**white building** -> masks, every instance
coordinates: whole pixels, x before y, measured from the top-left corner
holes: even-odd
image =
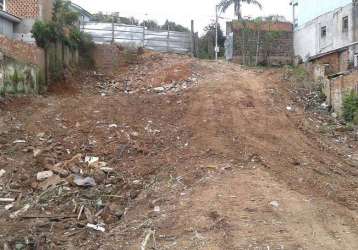
[[[339,60],[341,61],[341,65],[346,64],[352,64],[357,50],[355,44],[358,40],[357,26],[358,24],[358,9],[356,0],[331,0],[327,1],[315,0],[296,0],[292,2],[295,22],[294,45],[295,55],[305,61],[314,60],[334,53],[338,53]],[[349,62],[342,63],[346,60]]]

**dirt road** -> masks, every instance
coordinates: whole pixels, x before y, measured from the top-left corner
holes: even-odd
[[[0,118],[0,169],[7,171],[2,178],[1,197],[13,197],[17,200],[9,211],[1,207],[0,241],[7,246],[42,247],[49,249],[139,249],[194,249],[319,249],[325,250],[358,249],[358,165],[346,158],[347,145],[335,144],[331,138],[320,133],[315,118],[292,99],[290,87],[283,78],[281,69],[248,70],[232,64],[201,61],[175,56],[151,55],[139,65],[111,78],[90,74],[66,88],[55,88],[48,96],[17,99],[3,105]],[[60,165],[69,173],[60,175],[63,181],[43,191],[41,182],[36,181],[36,173],[68,160],[81,153],[82,160]],[[106,174],[82,161],[86,155],[98,157],[113,170]],[[76,186],[71,179],[74,174],[93,177],[98,185],[86,189]],[[12,219],[8,215],[22,208],[27,203],[31,207],[21,216]],[[90,222],[95,224],[104,223],[105,233],[85,227]],[[351,152],[357,150],[358,144],[353,142],[349,145]],[[35,149],[41,149],[44,153],[34,158]],[[81,215],[80,207],[89,208]],[[170,85],[173,80],[180,85]]]

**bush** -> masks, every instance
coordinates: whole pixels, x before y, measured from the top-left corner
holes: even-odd
[[[344,97],[343,104],[343,115],[344,119],[348,122],[356,121],[358,124],[358,94],[354,91],[352,91]]]

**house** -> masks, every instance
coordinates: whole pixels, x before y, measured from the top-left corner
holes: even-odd
[[[93,15],[86,10],[80,6],[74,3],[71,3],[71,7],[72,11],[79,13],[80,24],[85,24],[83,23],[89,22],[93,19]]]
[[[312,75],[316,81],[323,85],[322,91],[327,96],[326,103],[337,115],[342,115],[343,100],[347,93],[354,91],[358,93],[358,72],[356,69],[358,66],[358,0],[331,0],[323,2],[320,0],[296,0],[291,2],[295,22],[294,37],[294,50],[295,56],[305,63],[306,68]]]
[[[0,34],[2,34],[9,38],[14,38],[14,30],[15,26],[19,24],[21,21],[21,19],[4,11],[0,10]]]
[[[358,66],[358,12],[358,5],[356,0],[335,0],[325,1],[324,5],[321,0],[297,0],[292,2],[295,23],[294,38],[294,49],[295,55],[300,61],[318,63],[327,65],[327,70],[328,74],[335,74]]]
[[[1,12],[0,17],[0,33],[12,38],[23,41],[32,43],[34,41],[32,37],[31,30],[34,23],[38,20],[46,21],[51,19],[52,15],[53,4],[55,0],[0,0],[0,8]],[[71,8],[76,11],[80,14],[80,22],[84,21],[88,21],[92,16],[89,12],[85,10],[81,7],[71,2]],[[1,26],[5,28],[1,29]],[[12,25],[9,24],[10,21]]]
[[[31,30],[33,25],[36,20],[50,20],[52,13],[52,8],[53,0],[0,0],[2,8],[2,10],[10,15],[14,16],[22,20],[20,22],[14,24],[13,29],[13,38],[24,41],[29,42],[33,41],[31,34]]]
[[[227,33],[226,50],[231,53],[226,53],[226,58],[238,63],[248,65],[266,64],[273,65],[279,65],[292,64],[293,58],[293,27],[292,23],[280,20],[266,20],[264,17],[263,20],[259,21],[248,20],[240,21],[235,20],[227,23],[226,31]]]

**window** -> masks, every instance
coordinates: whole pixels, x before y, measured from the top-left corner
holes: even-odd
[[[321,28],[321,38],[325,38],[327,35],[327,28],[328,27],[324,26],[322,27]]]
[[[0,0],[0,10],[5,10],[5,0]]]
[[[349,20],[348,16],[344,17],[343,16],[342,25],[342,32],[346,33],[347,31],[348,33]]]

